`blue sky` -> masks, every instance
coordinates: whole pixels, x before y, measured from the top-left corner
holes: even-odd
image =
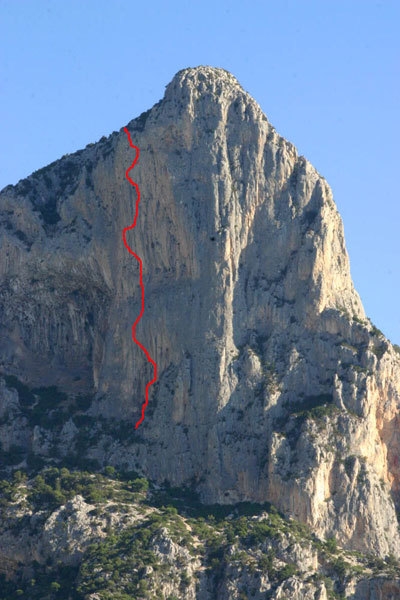
[[[180,68],[205,64],[227,68],[256,99],[273,125],[307,157],[330,184],[343,219],[353,278],[370,319],[394,342],[400,344],[400,315],[398,307],[400,276],[398,233],[400,218],[398,171],[400,51],[400,3],[396,0],[318,0],[208,1],[192,3],[181,1],[130,2],[126,0],[47,1],[0,0],[0,189],[52,161],[118,129],[162,98],[165,86]]]

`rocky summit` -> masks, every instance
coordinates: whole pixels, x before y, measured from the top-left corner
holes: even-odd
[[[327,182],[271,125],[257,103],[226,70],[200,66],[180,71],[167,87],[162,101],[126,125],[141,158],[130,174],[142,193],[136,227],[127,233],[127,243],[142,258],[146,308],[136,333],[158,365],[158,381],[152,386],[144,422],[135,430],[152,370],[143,351],[132,341],[131,328],[140,311],[139,264],[123,245],[121,233],[134,219],[136,192],[124,176],[135,155],[123,129],[49,165],[0,193],[0,431],[3,502],[0,529],[0,560],[6,598],[142,599],[351,598],[358,600],[399,598],[400,426],[400,351],[369,321],[352,282],[342,223]],[[126,556],[129,540],[137,540],[129,572],[121,572],[111,590],[110,560],[104,567],[104,556]],[[213,505],[199,521],[189,512]],[[164,493],[169,510],[155,502]]]

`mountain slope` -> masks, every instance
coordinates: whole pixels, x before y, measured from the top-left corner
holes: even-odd
[[[180,71],[167,87],[163,101],[127,125],[134,143],[141,149],[140,161],[131,174],[140,187],[142,200],[136,228],[128,234],[128,243],[143,260],[147,310],[136,332],[158,364],[159,379],[152,389],[144,425],[133,431],[152,371],[140,349],[131,341],[130,328],[140,310],[138,265],[122,245],[121,230],[133,221],[135,192],[124,177],[133,157],[123,130],[53,164],[1,192],[1,307],[0,316],[2,388],[0,437],[6,463],[33,469],[39,460],[56,464],[82,464],[82,459],[139,471],[157,483],[196,488],[204,502],[272,502],[285,514],[308,524],[318,536],[335,536],[345,548],[384,555],[400,553],[396,508],[399,502],[399,426],[400,357],[387,339],[368,321],[352,282],[341,221],[327,183],[292,145],[278,135],[255,102],[225,70],[202,67]]]
[[[15,600],[22,595],[32,600],[121,600],[155,598],[193,600],[236,600],[257,599],[330,600],[348,598],[352,600],[387,600],[397,597],[400,591],[399,564],[392,556],[384,560],[341,549],[333,537],[323,542],[297,521],[284,519],[273,506],[244,503],[236,506],[202,506],[191,496],[171,490],[162,492],[138,477],[116,479],[116,472],[108,468],[105,475],[76,472],[52,467],[28,482],[18,471],[11,483],[0,482],[6,498],[1,504],[0,548],[2,555],[0,566],[0,599]]]

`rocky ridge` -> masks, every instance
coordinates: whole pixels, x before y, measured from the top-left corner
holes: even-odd
[[[307,524],[321,539],[335,536],[343,548],[384,556],[400,554],[398,529],[400,432],[399,427],[400,357],[398,351],[368,320],[352,283],[342,224],[327,182],[293,146],[277,134],[257,104],[225,70],[201,67],[179,72],[167,87],[163,100],[127,126],[142,154],[133,174],[143,197],[137,226],[129,235],[129,244],[143,259],[147,310],[136,332],[157,362],[159,374],[143,426],[133,431],[150,374],[144,355],[131,341],[130,326],[136,318],[140,301],[137,265],[121,243],[121,229],[133,221],[134,191],[124,178],[133,157],[123,130],[58,161],[1,192],[0,327],[1,338],[0,363],[3,380],[0,397],[0,436],[5,466],[36,468],[38,464],[88,463],[136,470],[157,483],[194,488],[205,503],[271,502],[286,515]]]

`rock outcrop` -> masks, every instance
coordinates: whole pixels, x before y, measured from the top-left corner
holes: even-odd
[[[142,351],[132,342],[130,328],[140,310],[138,264],[122,245],[121,230],[134,220],[135,192],[124,177],[133,157],[123,130],[58,161],[1,192],[0,317],[0,364],[7,386],[2,388],[0,435],[4,452],[20,449],[43,459],[62,460],[71,450],[90,459],[141,472],[156,482],[196,488],[204,502],[272,501],[284,513],[310,525],[319,537],[335,535],[342,546],[383,556],[400,553],[396,508],[400,501],[399,450],[400,357],[396,348],[370,323],[352,283],[342,224],[327,182],[293,146],[277,134],[255,101],[243,90],[235,78],[224,70],[202,67],[180,71],[167,87],[163,100],[127,126],[140,152],[140,160],[131,175],[142,191],[137,227],[128,234],[129,245],[142,257],[147,310],[136,332],[157,362],[159,377],[152,389],[145,421],[137,431],[133,430],[152,371]]]
[[[325,542],[318,540],[302,523],[282,518],[273,507],[257,507],[246,505],[225,507],[225,516],[220,506],[209,507],[211,514],[206,518],[198,516],[192,502],[190,519],[182,506],[179,512],[173,506],[156,508],[158,492],[152,487],[145,493],[142,479],[123,482],[104,477],[51,468],[32,480],[15,482],[5,487],[7,502],[0,505],[0,593],[9,600],[24,595],[32,600],[53,599],[59,596],[84,600],[99,600],[111,598],[206,600],[225,600],[268,599],[326,600],[337,598],[353,600],[394,600],[400,593],[399,563],[392,556],[384,560],[344,550],[331,538]],[[164,500],[175,501],[173,496],[164,495]],[[78,487],[82,494],[75,495]]]

